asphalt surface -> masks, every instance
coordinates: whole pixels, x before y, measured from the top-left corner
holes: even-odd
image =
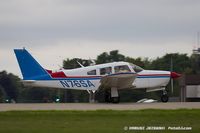
[[[8,104],[0,104],[0,111],[5,111],[24,110],[132,110],[151,109],[200,109],[200,102],[171,102],[167,103],[125,103],[115,104],[97,103],[25,103],[27,104],[22,103],[12,104],[14,103]]]

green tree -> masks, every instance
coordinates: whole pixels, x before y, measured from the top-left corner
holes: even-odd
[[[69,69],[80,68],[81,67],[78,63],[78,62],[84,66],[89,66],[92,62],[89,60],[77,58],[69,59],[68,57],[67,59],[63,61],[63,68],[65,69]]]
[[[6,94],[3,87],[0,85],[0,103],[4,102],[4,100],[5,100],[7,95]]]
[[[55,99],[57,95],[58,89],[59,88],[52,88],[36,87],[25,87],[21,88],[19,93],[18,102],[29,103],[42,103],[51,102],[55,102]]]
[[[16,101],[17,101],[17,99],[19,92],[19,88],[22,86],[20,82],[20,78],[19,78],[16,76],[10,73],[5,72],[7,71],[3,71],[1,72],[0,73],[0,83],[2,92],[5,92],[6,96],[8,99],[12,99]]]
[[[96,63],[99,64],[112,62],[117,61],[124,61],[125,60],[125,56],[121,54],[120,55],[118,50],[114,50],[112,51],[108,52],[110,53],[104,52],[101,54],[97,56],[97,58]]]
[[[127,62],[132,63],[141,67],[145,69],[148,69],[150,64],[150,62],[148,58],[146,58],[142,59],[141,57],[135,58],[130,57],[126,57],[125,60]]]
[[[190,58],[191,62],[192,69],[192,73],[196,74],[200,74],[200,55],[198,54],[192,54]]]
[[[189,70],[187,69],[191,68],[191,63],[190,58],[186,55],[188,54],[184,54],[174,53],[172,54],[167,54],[162,57],[158,57],[157,59],[153,60],[150,66],[151,69],[160,70],[166,70],[170,71],[171,69],[171,61],[172,59],[173,67],[173,71],[181,73],[185,73],[185,70]]]

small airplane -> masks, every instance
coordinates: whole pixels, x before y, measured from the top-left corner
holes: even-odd
[[[28,84],[32,86],[46,87],[57,88],[69,89],[86,90],[89,92],[96,92],[99,88],[103,88],[107,90],[105,94],[105,101],[108,102],[119,103],[120,100],[118,90],[130,88],[128,89],[146,89],[146,92],[157,91],[162,91],[161,102],[168,102],[168,97],[166,87],[172,77],[174,79],[180,77],[180,74],[175,72],[155,70],[145,70],[138,66],[131,63],[121,61],[90,66],[85,67],[81,65],[80,68],[73,69],[67,70],[69,69],[61,69],[56,71],[45,69],[37,62],[25,48],[21,49],[14,49],[15,54],[23,77],[23,82]]]

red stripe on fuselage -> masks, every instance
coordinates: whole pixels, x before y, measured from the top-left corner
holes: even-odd
[[[68,77],[64,74],[65,73],[61,71],[61,72],[50,73],[52,74],[50,75],[54,78],[66,78]]]
[[[51,76],[53,78],[67,78],[67,77],[64,73],[63,71],[57,72],[53,72],[50,70],[46,70]]]

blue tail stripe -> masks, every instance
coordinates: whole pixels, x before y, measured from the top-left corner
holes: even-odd
[[[42,79],[42,77],[44,77],[48,79],[49,78],[51,77],[48,74],[42,67],[31,55],[26,49],[14,49],[15,54],[18,61],[18,63],[20,67],[21,72],[24,80],[33,80]]]

